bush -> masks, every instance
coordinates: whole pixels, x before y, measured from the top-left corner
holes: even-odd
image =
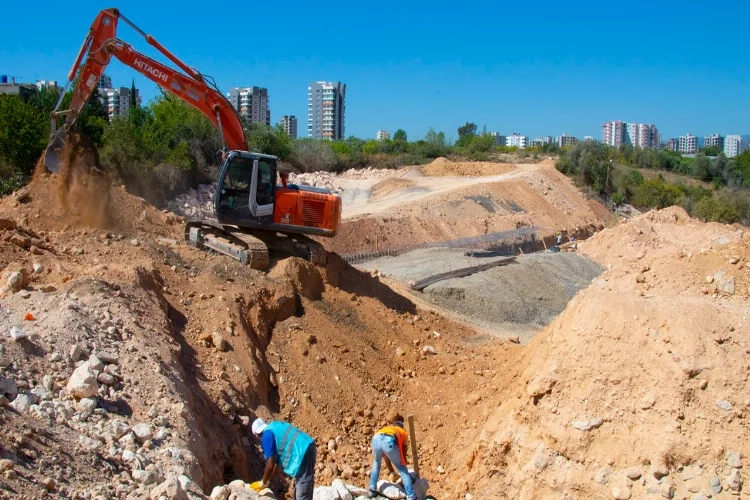
[[[641,185],[636,187],[633,195],[632,202],[637,208],[648,208],[655,207],[660,209],[679,204],[684,194],[683,190],[677,185],[667,183],[661,178],[645,180]]]

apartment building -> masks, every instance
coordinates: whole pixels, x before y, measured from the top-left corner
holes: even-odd
[[[684,136],[680,136],[678,140],[678,151],[683,154],[693,154],[697,152],[697,137],[691,134],[687,134]]]
[[[254,86],[250,87],[239,87],[230,89],[227,96],[231,104],[238,112],[243,117],[250,123],[263,123],[270,126],[271,122],[270,105],[268,93],[267,89]]]
[[[133,105],[141,105],[142,99],[138,89],[135,89],[136,103],[131,102],[131,88],[125,87],[117,88],[105,88],[99,89],[100,97],[103,103],[109,119],[111,120],[118,116],[126,116]]]
[[[602,143],[612,146],[617,147],[623,144],[630,144],[635,147],[646,148],[653,148],[658,149],[660,146],[661,138],[656,126],[652,124],[646,124],[628,123],[620,121],[605,122],[602,126]]]
[[[100,90],[105,89],[109,89],[113,88],[112,80],[108,75],[104,74],[102,74],[99,79],[97,86]]]
[[[346,85],[340,82],[321,82],[312,82],[308,87],[308,121],[307,126],[309,138],[333,140],[345,138],[345,105]]]
[[[507,137],[503,135],[502,135],[498,132],[492,132],[490,133],[494,140],[494,144],[497,146],[506,146],[507,144]]]
[[[567,133],[563,133],[563,134],[555,139],[559,147],[566,147],[571,146],[577,142],[578,142],[577,138]]]
[[[535,138],[533,141],[531,141],[532,146],[540,146],[540,147],[544,145],[550,144],[554,141],[552,137],[548,135],[549,136],[544,136]]]
[[[379,141],[388,140],[390,139],[390,135],[389,131],[385,130],[378,130],[376,134],[376,140]]]
[[[725,156],[729,158],[738,156],[744,151],[743,144],[742,136],[738,135],[727,135],[724,140],[724,149],[723,149]]]
[[[526,148],[528,143],[528,137],[515,133],[511,134],[513,135],[507,136],[506,141],[506,145],[510,147],[516,147],[520,149]]]
[[[279,123],[279,124],[284,131],[293,139],[297,139],[297,118],[293,115],[283,115]]]
[[[671,138],[663,144],[662,149],[668,151],[678,151],[679,147],[679,143],[678,139],[674,138]]]
[[[722,152],[724,148],[724,137],[718,134],[712,134],[709,136],[704,136],[704,142],[703,147],[717,147]]]

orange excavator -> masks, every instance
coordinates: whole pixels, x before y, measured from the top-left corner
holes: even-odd
[[[52,131],[50,143],[45,153],[45,167],[53,173],[62,169],[67,133],[92,95],[100,78],[113,56],[153,81],[162,88],[198,109],[218,128],[223,139],[222,164],[217,181],[213,211],[217,221],[188,221],[185,228],[185,240],[188,245],[221,252],[257,269],[266,269],[269,262],[269,248],[305,258],[316,264],[325,264],[327,255],[323,246],[307,236],[334,237],[340,222],[342,202],[340,197],[325,189],[287,184],[287,174],[280,174],[281,184],[277,184],[277,157],[248,151],[244,130],[237,111],[209,77],[186,65],[151,36],[143,32],[115,8],[102,10],[94,21],[68,76],[68,82],[52,114]],[[116,37],[117,24],[121,19],[182,70],[175,70],[137,51],[131,46]],[[72,100],[68,110],[59,111],[63,96],[75,79]],[[57,119],[65,115],[64,125],[56,131]]]

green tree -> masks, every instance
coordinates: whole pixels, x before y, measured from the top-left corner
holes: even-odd
[[[476,135],[477,125],[470,122],[466,122],[466,124],[458,128],[458,134],[459,138],[456,142],[455,147],[467,147],[471,142]]]
[[[400,141],[407,142],[407,134],[403,129],[399,129],[394,133],[393,140],[394,141]]]
[[[718,146],[714,145],[710,145],[705,147],[700,150],[704,155],[709,156],[718,156],[721,152],[720,148]]]
[[[277,156],[281,160],[287,160],[291,157],[292,151],[292,140],[283,130],[280,126],[274,128],[262,123],[251,123],[246,132],[247,141],[249,150]]]
[[[363,146],[362,151],[364,154],[371,155],[376,154],[378,151],[378,141],[374,140],[368,140]]]
[[[0,176],[4,179],[9,179],[15,177],[19,179],[28,178],[33,171],[36,163],[47,143],[49,126],[47,121],[32,104],[22,101],[18,96],[12,95],[0,96]]]

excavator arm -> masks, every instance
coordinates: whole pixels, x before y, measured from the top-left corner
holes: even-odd
[[[93,23],[68,76],[68,82],[52,114],[52,138],[45,155],[45,165],[48,170],[58,172],[61,166],[61,153],[68,129],[74,124],[85,104],[89,101],[100,78],[113,56],[145,76],[163,88],[200,111],[220,130],[226,149],[246,151],[247,145],[243,127],[236,110],[215,86],[209,85],[201,74],[181,61],[151,36],[143,32],[115,9],[106,9],[101,11]],[[175,70],[137,51],[131,46],[116,37],[117,24],[120,19],[127,23],[147,40],[153,46],[168,58],[187,74]],[[58,111],[64,94],[77,75],[69,110]],[[65,123],[59,131],[55,131],[57,118],[66,115]]]

